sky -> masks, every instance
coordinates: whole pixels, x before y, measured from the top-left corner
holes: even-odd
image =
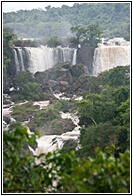
[[[53,1],[47,2],[49,1],[44,2],[43,0],[43,2],[31,1],[32,2],[28,1],[15,1],[17,2],[13,1],[14,2],[8,1],[2,1],[2,12],[10,12],[14,11],[15,12],[21,9],[24,10],[28,10],[42,8],[44,11],[46,6],[47,7],[49,5],[51,5],[51,7],[61,7],[63,5],[73,6],[73,4],[77,2],[68,2],[59,1],[57,2]],[[78,2],[76,3],[81,3],[83,1],[78,1],[80,2],[76,1]]]

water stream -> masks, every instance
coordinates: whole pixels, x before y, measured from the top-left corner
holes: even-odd
[[[79,120],[76,113],[68,113],[70,112],[65,113],[61,111],[60,113],[61,117],[61,118],[66,119],[71,119],[74,124],[76,127],[71,131],[64,133],[60,135],[44,135],[39,138],[36,139],[37,144],[37,148],[35,150],[33,149],[29,146],[29,148],[32,152],[34,155],[38,155],[41,153],[45,153],[52,152],[58,149],[61,149],[63,146],[65,142],[65,141],[70,140],[74,140],[78,141],[78,140],[80,133],[80,126],[78,125],[79,121]],[[20,103],[11,105],[11,106],[8,105],[9,107],[4,106],[3,111],[3,116],[5,116],[9,115],[11,120],[11,118],[12,118],[12,122],[15,122],[15,119],[14,119],[11,117],[12,109],[15,105],[21,105],[26,103],[29,101],[27,101]],[[33,103],[33,107],[34,105],[38,105],[40,106],[40,110],[46,108],[49,104],[49,100],[45,101],[36,101]],[[30,120],[30,118],[26,121],[22,122],[22,126],[23,125],[27,127],[27,131],[29,134],[33,134],[27,126],[27,124]],[[60,100],[60,95],[63,95],[61,94],[56,94],[56,95]]]

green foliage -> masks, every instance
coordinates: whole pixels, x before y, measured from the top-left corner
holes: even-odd
[[[77,103],[80,120],[81,125],[85,125],[88,126],[92,124],[96,124],[95,125],[101,122],[105,122],[110,119],[110,120],[114,117],[115,107],[115,102],[110,100],[107,100],[107,96],[106,95],[90,94],[84,100],[80,101]]]
[[[58,110],[59,111],[68,112],[69,110],[73,105],[73,103],[69,101],[61,99],[62,100],[57,100],[54,104],[54,108]]]
[[[19,73],[15,76],[14,81],[14,86],[19,87],[19,91],[16,92],[11,95],[13,101],[19,101],[27,99],[25,100],[31,100],[35,101],[36,99],[36,101],[43,100],[49,98],[47,94],[46,93],[45,91],[44,93],[42,87],[33,77],[32,73],[31,73],[28,71],[24,72],[17,72]]]
[[[61,150],[60,149],[60,153],[64,154],[62,153],[68,153],[72,151],[76,151],[75,150],[78,145],[77,141],[75,140],[71,140],[73,139],[69,140],[65,141],[65,142]]]
[[[60,45],[61,45],[61,40],[56,36],[55,36],[51,37],[51,38],[47,40],[46,45],[47,43],[48,47],[56,47]]]
[[[24,40],[14,39],[12,42],[12,44],[16,47],[38,47],[39,45],[36,40],[32,41],[34,40]]]
[[[42,131],[44,129],[44,133],[47,134],[51,134],[60,135],[66,132],[71,131],[75,128],[75,126],[71,120],[72,119],[66,119],[58,118],[53,120],[49,123],[51,124],[49,126],[48,123],[44,125],[45,126],[45,130],[44,127],[41,128]],[[46,130],[48,131],[45,131]]]
[[[114,121],[115,125],[116,124],[117,129],[121,130],[120,131],[119,138],[119,144],[122,150],[123,153],[126,148],[130,148],[130,99],[128,99],[124,102],[121,102],[120,107],[119,105],[116,109],[116,113],[117,115],[115,120]]]
[[[26,103],[22,105],[15,105],[17,106],[13,107],[13,111],[12,115],[14,119],[15,117],[16,121],[22,121],[20,122],[27,121],[32,114],[33,116],[36,110],[36,108],[37,107],[33,106],[33,102],[32,101],[27,103]]]
[[[117,3],[75,3],[71,7],[64,5],[60,8],[51,7],[45,10],[40,9],[26,10],[20,10],[16,12],[3,13],[3,20],[4,26],[8,27],[12,27],[15,31],[16,34],[20,37],[31,37],[40,38],[56,36],[63,37],[71,36],[70,29],[73,26],[82,25],[86,26],[87,25],[91,25],[94,23],[98,24],[104,30],[103,37],[115,37],[113,36],[122,37],[126,37],[124,36],[130,37],[130,2],[124,3]]]
[[[34,118],[32,118],[28,124],[28,125],[30,129],[30,130],[34,132],[37,129],[41,129],[44,133],[45,135],[45,133],[50,134],[52,132],[51,128],[53,127],[52,124],[55,121],[53,120],[57,120],[61,118],[59,112],[56,110],[52,108],[49,108],[48,106],[48,108],[40,110],[36,110],[33,114],[34,114]],[[60,132],[60,127],[57,126],[55,129],[57,128],[56,132],[58,129],[59,127],[59,131],[57,132]],[[54,133],[54,130],[53,131]]]
[[[128,193],[130,188],[129,187],[129,177],[130,173],[129,170],[130,160],[130,156],[129,151],[126,151],[125,154],[121,154],[119,158],[115,159],[113,155],[107,152],[102,152],[97,149],[96,158],[94,159],[90,157],[86,160],[84,159],[80,159],[72,160],[69,158],[67,162],[68,165],[67,170],[63,171],[63,175],[60,181],[60,188],[61,192],[72,193]],[[125,164],[127,164],[127,167],[125,167]],[[125,161],[124,159],[125,156]],[[64,169],[63,167],[62,170]]]
[[[12,33],[13,32],[9,29],[11,28],[3,28],[3,83],[4,81],[3,89],[4,93],[7,93],[8,91],[8,89],[10,85],[11,82],[12,84],[12,74],[13,76],[16,72],[15,66],[13,66],[14,64],[14,56],[12,48],[11,49],[12,44],[12,40],[17,37],[16,36],[16,35]]]
[[[110,123],[112,122],[107,122],[103,123],[100,123],[97,125],[90,126],[82,129],[81,132],[80,141],[81,145],[81,149],[77,152],[78,156],[82,156],[84,157],[91,156],[95,156],[95,150],[98,146],[99,147],[103,150],[108,146],[112,144],[114,144],[117,148],[118,144],[118,137],[119,131]],[[117,152],[117,149],[116,150]]]
[[[86,43],[88,42],[90,46],[95,48],[100,41],[100,37],[102,33],[102,31],[99,26],[100,25],[94,24],[93,24],[83,27],[80,25],[76,26],[71,28],[72,33],[76,33],[76,38],[79,43]]]
[[[34,81],[33,74],[28,71],[24,72],[18,72],[18,73],[15,78],[16,82],[16,86],[19,86],[23,84],[24,83],[25,84],[29,82],[33,82]]]
[[[43,192],[45,186],[47,187],[50,183],[47,170],[45,168],[43,171],[42,167],[36,165],[35,162],[35,158],[31,154],[28,149],[26,151],[23,146],[27,143],[30,145],[34,143],[35,141],[35,137],[34,135],[30,136],[28,134],[26,128],[17,128],[13,130],[4,131],[3,136],[3,188],[3,192],[6,193],[26,193],[35,192],[33,193]]]
[[[124,85],[130,84],[130,67],[128,66],[119,66],[114,69],[111,69],[109,72],[109,85],[112,86],[116,87],[121,85],[125,86]]]
[[[116,156],[118,155],[118,152],[124,152],[127,148],[130,149],[130,85],[129,87],[130,81],[130,75],[129,70],[130,72],[129,66],[124,66],[126,67],[120,66],[122,67],[117,67],[103,73],[102,73],[97,77],[90,77],[86,86],[85,93],[86,97],[82,100],[77,102],[78,113],[80,121],[80,125],[85,127],[81,131],[80,139],[81,149],[77,152],[78,156],[83,156],[94,155],[94,150],[97,145],[103,150],[107,146],[112,143],[117,147]]]
[[[126,101],[129,97],[130,95],[130,91],[129,86],[120,86],[117,88],[115,88],[112,94],[114,97],[115,101],[118,105],[122,102]]]
[[[7,48],[8,47],[9,48],[13,39],[16,38],[16,35],[5,31],[3,34],[3,41],[4,51],[3,49],[4,54],[6,54]]]
[[[49,153],[45,155],[41,155],[37,157],[42,159],[40,166],[36,164],[36,158],[27,150],[23,149],[26,142],[29,146],[35,142],[35,135],[28,135],[26,128],[16,128],[16,129],[5,131],[3,133],[3,192],[6,193],[72,193],[130,193],[130,154],[127,149],[124,154],[120,154],[118,159],[110,152],[114,152],[114,147],[111,147],[104,152],[98,149],[97,148],[96,154],[96,158],[89,157],[86,159],[76,158],[74,151],[72,151],[68,154],[60,154],[59,152]]]

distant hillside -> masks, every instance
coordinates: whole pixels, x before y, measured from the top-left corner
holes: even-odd
[[[25,10],[20,10],[16,12],[4,13],[3,16],[3,20],[4,26],[9,27],[14,29],[14,34],[15,32],[19,37],[40,38],[53,37],[51,36],[67,37],[71,36],[70,27],[81,24],[84,25],[88,25],[93,23],[97,23],[101,26],[104,31],[103,36],[110,37],[129,37],[130,29],[130,3],[84,3],[80,4],[76,3],[71,7],[64,5],[60,8],[50,7],[52,6],[47,6],[45,11],[41,9]]]

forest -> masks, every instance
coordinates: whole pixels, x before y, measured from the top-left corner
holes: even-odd
[[[109,70],[104,71],[97,76],[93,76],[86,73],[86,66],[80,63],[72,66],[71,62],[66,62],[55,66],[50,69],[43,72],[37,72],[33,74],[28,71],[22,71],[16,72],[14,62],[13,44],[25,44],[36,47],[39,42],[19,42],[19,38],[36,38],[47,39],[47,43],[52,47],[56,47],[60,43],[60,39],[65,39],[72,36],[72,40],[68,42],[70,44],[73,39],[73,44],[87,44],[91,47],[95,48],[102,35],[106,37],[122,36],[129,40],[130,34],[130,25],[129,14],[130,4],[126,3],[114,3],[82,4],[76,3],[71,7],[64,5],[60,8],[55,8],[48,5],[45,10],[38,9],[30,10],[21,10],[17,12],[4,13],[3,18],[3,96],[3,105],[14,103],[11,115],[3,116],[3,121],[7,124],[3,126],[2,140],[3,151],[2,156],[3,160],[3,192],[7,194],[18,193],[31,193],[35,194],[42,193],[53,193],[57,194],[70,193],[91,193],[95,194],[104,193],[118,194],[122,193],[127,194],[131,193],[131,157],[130,150],[131,152],[130,98],[131,94],[130,83],[130,65],[122,66],[120,65]],[[59,136],[65,132],[72,131],[75,126],[70,119],[61,119],[60,112],[69,113],[76,113],[79,119],[80,133],[78,140],[69,140],[65,141],[63,147],[53,152],[42,153],[38,156],[32,153],[29,146],[35,149],[37,144],[36,139],[44,135],[50,135],[55,134]],[[47,76],[51,74],[50,83],[54,77],[54,84],[58,81],[64,70],[72,74],[66,90],[63,85],[60,88],[64,94],[70,98],[66,100],[62,99],[58,99],[53,96],[53,92],[49,86]],[[45,101],[49,99],[49,105],[41,110],[38,105],[34,105],[34,101]],[[73,99],[76,94],[76,97],[82,96],[82,100]],[[5,95],[10,96],[10,100],[5,99]],[[29,128],[32,134],[27,133],[27,127]],[[10,91],[11,87],[19,90]],[[11,122],[11,117],[16,120]],[[74,38],[72,33],[76,33]],[[26,120],[28,124],[23,124]],[[26,102],[23,104],[19,103]]]
[[[16,106],[13,110],[12,116],[17,119],[17,122],[11,124],[8,129],[4,129],[3,136],[3,188],[5,193],[73,193],[130,193],[130,89],[129,66],[120,66],[100,74],[98,77],[89,77],[83,93],[84,97],[82,101],[66,100],[55,100],[49,105],[47,109],[37,110],[37,108],[32,106],[32,96],[30,102],[21,106]],[[34,147],[37,134],[43,135],[41,127],[45,130],[44,127],[52,133],[60,134],[65,131],[61,128],[69,128],[61,120],[59,116],[59,111],[61,110],[65,112],[69,111],[77,110],[80,121],[81,129],[79,140],[81,147],[75,151],[76,144],[71,140],[65,143],[62,149],[51,153],[41,155],[37,158],[41,159],[41,164],[36,165],[36,161],[37,157],[32,155],[30,151],[25,146],[29,145]],[[35,117],[27,124],[34,133],[34,135],[29,135],[27,132],[27,128],[22,126],[21,121],[26,120],[31,113]],[[50,123],[52,130],[48,128]],[[67,122],[71,127],[70,122]],[[32,79],[28,77],[30,81]],[[31,93],[29,90],[29,96]]]
[[[71,27],[78,25],[84,25],[82,26],[90,25],[94,23],[100,26],[103,31],[102,37],[124,37],[129,40],[130,36],[130,3],[73,3],[75,4],[71,7],[64,5],[61,8],[57,8],[50,6],[45,7],[45,10],[40,9],[26,10],[20,10],[16,12],[3,13],[3,23],[5,27],[9,27],[14,29],[14,33],[18,35],[19,38],[46,38],[54,36],[63,37],[71,37],[72,35],[71,30],[70,32]]]

